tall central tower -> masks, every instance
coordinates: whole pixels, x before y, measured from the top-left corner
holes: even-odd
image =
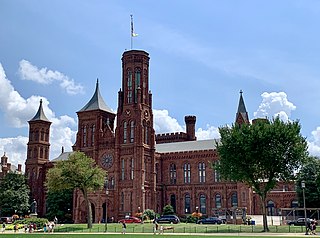
[[[131,50],[123,53],[122,60],[122,88],[119,92],[117,117],[116,140],[116,150],[118,161],[118,166],[117,170],[119,187],[118,191],[119,201],[120,215],[131,214],[142,211],[146,208],[155,209],[155,173],[154,169],[155,159],[155,133],[153,128],[152,95],[149,91],[149,54],[144,51],[136,50]]]

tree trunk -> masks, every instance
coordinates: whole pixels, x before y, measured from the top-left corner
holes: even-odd
[[[88,198],[87,190],[82,190],[85,201],[87,213],[87,227],[88,229],[92,228],[92,213],[91,204]]]
[[[263,223],[263,232],[269,232],[269,230],[267,222],[266,204],[266,195],[264,194],[265,195],[260,195],[261,203],[262,207]]]

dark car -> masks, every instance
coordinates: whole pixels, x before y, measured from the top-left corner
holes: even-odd
[[[296,220],[288,221],[287,223],[288,225],[301,226],[305,226],[305,218],[299,218]],[[317,221],[309,218],[307,218],[307,224],[310,224],[313,220],[317,226]]]
[[[140,223],[142,222],[141,219],[140,219],[136,217],[127,217],[118,221],[120,223]]]
[[[223,220],[219,218],[215,217],[207,217],[209,218],[204,218],[197,221],[197,224],[219,224],[219,225],[223,223]]]
[[[180,219],[175,215],[165,215],[161,216],[158,218],[156,220],[157,223],[166,223],[175,224],[180,223]]]

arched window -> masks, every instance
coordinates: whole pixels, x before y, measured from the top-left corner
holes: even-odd
[[[155,167],[156,181],[157,183],[160,182],[159,179],[159,163],[157,163],[156,162]]]
[[[87,144],[87,131],[86,126],[83,126],[83,146],[85,147]]]
[[[199,177],[199,181],[200,183],[204,183],[205,181],[205,175],[206,177],[205,170],[205,164],[204,162],[200,162],[198,165]]]
[[[123,143],[127,143],[127,122],[124,122],[123,126],[124,124],[123,129]]]
[[[220,182],[221,180],[220,174],[218,170],[214,169],[214,182]],[[216,161],[215,164],[216,166],[219,165],[219,161]]]
[[[231,206],[233,207],[237,207],[238,205],[238,201],[237,192],[233,192],[235,193],[232,193],[231,198]]]
[[[216,208],[221,208],[222,206],[222,202],[221,195],[220,194],[216,194],[215,197],[215,204]]]
[[[130,179],[133,180],[134,178],[134,158],[131,158],[131,168]]]
[[[176,184],[176,175],[177,177],[176,172],[176,166],[175,164],[171,164],[170,167],[170,184]]]
[[[191,178],[191,173],[190,164],[188,163],[186,164],[184,164],[184,183],[190,183],[191,179],[190,176]]]
[[[37,129],[35,132],[35,141],[39,141],[39,131]]]
[[[275,207],[275,203],[271,200],[270,199],[267,203],[267,206],[268,216],[278,215],[276,213]]]
[[[40,158],[44,158],[43,151],[44,153],[44,148],[42,147],[40,147]]]
[[[145,144],[148,144],[148,125],[145,125]]]
[[[291,203],[291,208],[295,208],[299,207],[299,202],[296,200],[292,200]]]
[[[46,136],[45,141],[48,142],[49,142],[49,130],[46,130]]]
[[[95,140],[95,125],[92,125],[92,126],[91,130],[92,128],[91,135],[91,146],[94,146]]]
[[[185,197],[185,212],[186,214],[190,214],[191,212],[191,199],[190,194],[186,194]]]
[[[141,88],[140,85],[141,74],[140,69],[136,69],[135,72],[135,102],[137,102],[137,92],[138,88]]]
[[[134,133],[135,125],[134,121],[131,121],[130,126],[130,142],[133,143],[134,141]]]
[[[170,199],[171,206],[173,207],[174,212],[176,212],[176,198],[175,194],[171,194]]]
[[[39,137],[41,137],[41,141],[44,141],[44,136],[45,132],[44,134],[44,129],[41,129],[41,133],[40,131],[41,136]]]
[[[128,69],[127,76],[127,103],[132,103],[132,72],[129,70]]]
[[[124,159],[121,159],[121,180],[124,180],[125,178],[125,163]]]
[[[201,194],[200,197],[200,211],[202,214],[206,214],[206,196],[203,194]]]

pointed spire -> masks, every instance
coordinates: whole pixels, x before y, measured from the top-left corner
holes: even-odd
[[[45,115],[43,110],[42,103],[42,99],[40,99],[40,103],[39,108],[36,114],[30,121],[37,121],[39,120],[44,121],[48,121],[49,123],[49,121]]]
[[[242,93],[243,95],[243,91],[241,89],[240,91],[240,98],[239,100],[238,111],[236,112],[241,113],[245,113],[247,112],[246,109],[243,98]]]
[[[114,112],[109,108],[111,107],[107,106],[102,97],[100,93],[99,86],[99,81],[97,78],[96,87],[94,94],[90,100],[79,112],[97,110],[101,110],[109,112],[114,114]]]
[[[244,91],[240,90],[240,97],[239,101],[238,108],[236,116],[236,123],[240,124],[245,123],[249,123],[248,113],[247,112],[244,101],[243,96],[243,92]]]

